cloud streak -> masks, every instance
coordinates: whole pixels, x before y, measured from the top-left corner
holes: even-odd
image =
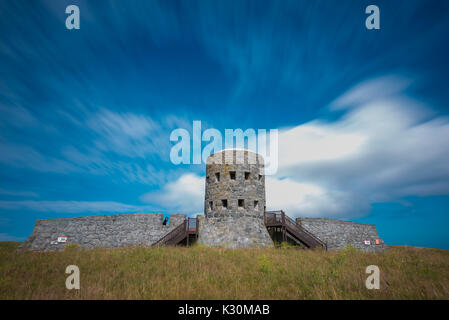
[[[43,201],[25,200],[23,201],[0,201],[0,209],[7,210],[28,210],[40,212],[72,213],[133,213],[154,212],[154,206],[142,206],[132,205],[111,201]]]
[[[118,177],[122,182],[155,185],[168,181],[164,173],[155,170],[155,164],[161,159],[168,158],[170,148],[169,133],[169,127],[179,122],[175,116],[168,116],[161,122],[168,125],[163,127],[153,119],[143,114],[128,112],[117,112],[103,108],[97,111],[83,113],[85,119],[68,118],[73,127],[72,133],[83,138],[67,141],[58,139],[63,132],[54,131],[52,137],[46,138],[54,147],[49,149],[47,144],[38,144],[34,145],[32,136],[39,136],[41,130],[46,130],[47,126],[31,117],[30,114],[19,108],[15,112],[13,120],[20,117],[23,119],[16,124],[27,128],[26,138],[21,140],[30,140],[28,144],[0,139],[0,163],[17,168],[25,168],[39,172],[64,174],[79,173]],[[11,121],[5,118],[0,123],[0,128],[11,125]],[[71,116],[67,112],[63,112],[66,117]]]
[[[87,119],[87,124],[90,129],[98,134],[99,138],[95,140],[94,145],[100,150],[106,152],[112,152],[134,158],[139,157],[143,158],[147,155],[152,154],[158,154],[163,150],[160,135],[162,128],[153,120],[146,116],[129,113],[119,113],[104,109]]]
[[[1,188],[0,189],[0,194],[3,195],[13,196],[22,197],[39,197],[39,195],[37,193],[29,191],[20,191],[8,190]]]

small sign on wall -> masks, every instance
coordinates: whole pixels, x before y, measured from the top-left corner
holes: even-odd
[[[366,245],[370,245],[371,244],[370,240],[365,240],[364,243]]]
[[[59,236],[57,240],[58,243],[63,243],[67,242],[67,236]]]

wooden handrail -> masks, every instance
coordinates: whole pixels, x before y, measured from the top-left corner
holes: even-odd
[[[169,241],[182,233],[186,231],[186,224],[187,220],[184,220],[183,223],[182,223],[169,232],[164,236],[154,243],[153,246],[154,246],[167,243]]]
[[[187,220],[187,228],[185,229],[190,230],[194,229],[196,232],[198,229],[198,222],[197,218],[190,218],[190,216]]]
[[[153,244],[153,246],[168,244],[170,243],[170,241],[176,240],[175,243],[181,240],[185,237],[189,237],[189,234],[195,233],[194,234],[198,235],[198,218],[187,218],[179,225],[174,228]],[[188,245],[188,240],[187,243]]]
[[[301,230],[301,231],[305,233],[310,237],[312,238],[316,241],[320,243],[327,249],[327,244],[323,241],[304,228],[302,226],[298,225],[297,224],[296,228]]]
[[[298,239],[309,243],[307,245],[313,246],[312,245],[314,242],[321,246],[327,250],[327,244],[321,240],[307,230],[301,226],[294,220],[285,214],[285,212],[281,210],[277,211],[269,211],[265,212],[265,223],[267,226],[274,225],[279,225],[283,227],[283,230],[287,229],[288,230],[295,235]]]

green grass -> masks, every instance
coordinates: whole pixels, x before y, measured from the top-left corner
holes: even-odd
[[[449,299],[449,251],[426,248],[402,247],[393,247],[384,253],[366,253],[350,248],[338,252],[310,251],[287,247],[264,249],[214,249],[198,246],[189,248],[173,247],[150,248],[140,247],[112,249],[81,250],[74,245],[61,252],[19,252],[15,250],[20,243],[0,242],[0,299]],[[81,290],[67,290],[65,286],[65,268],[69,265],[76,265],[80,268]],[[365,286],[365,268],[369,265],[377,265],[380,269],[380,290],[368,290]]]

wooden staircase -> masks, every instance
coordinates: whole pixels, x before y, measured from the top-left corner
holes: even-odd
[[[307,230],[303,228],[281,210],[279,211],[267,211],[264,215],[264,222],[269,232],[272,231],[277,235],[279,241],[291,241],[309,248],[315,248],[320,247],[327,250],[327,245]],[[153,244],[153,246],[164,246],[188,245],[192,242],[198,239],[199,232],[198,234],[199,225],[197,218],[187,218],[179,225]]]
[[[189,218],[184,220],[184,222],[179,225],[169,232],[163,237],[154,243],[153,246],[160,246],[164,245],[169,246],[174,246],[182,244],[189,245],[190,243],[198,238],[198,222],[197,218]]]
[[[321,247],[327,251],[327,245],[322,241],[302,227],[294,220],[289,217],[281,210],[279,211],[269,211],[265,212],[264,217],[264,221],[266,226],[269,231],[277,232],[281,237],[281,241],[286,241],[289,239],[294,242],[301,244],[308,248],[312,248]]]

